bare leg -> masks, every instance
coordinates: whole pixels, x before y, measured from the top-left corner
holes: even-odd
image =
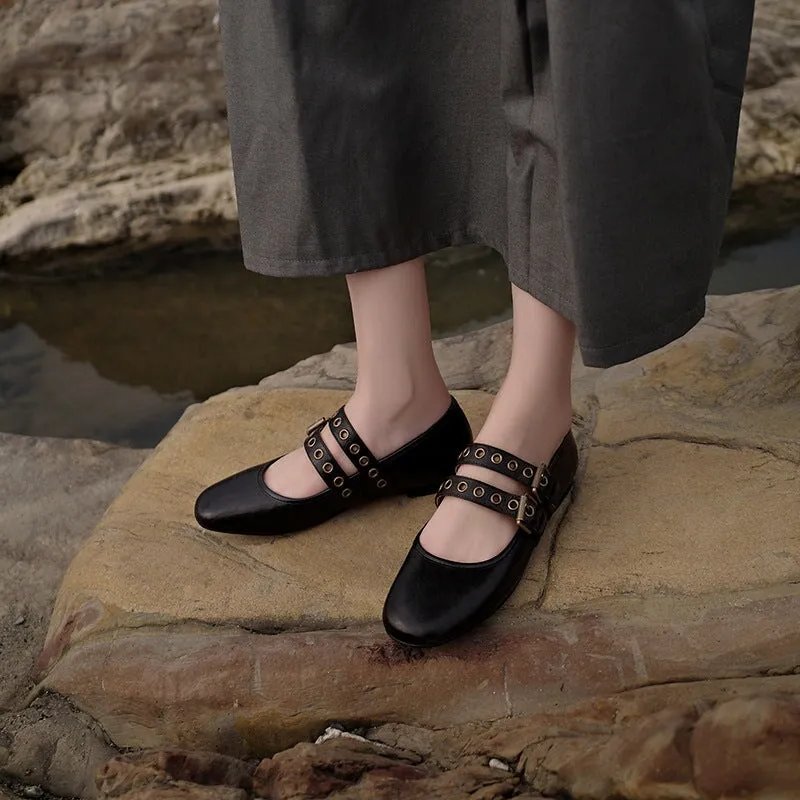
[[[512,286],[514,332],[511,361],[507,375],[485,423],[475,440],[500,447],[533,463],[548,462],[571,425],[571,367],[576,328],[570,322],[517,287]],[[437,510],[422,534],[421,541],[427,552],[456,561],[479,562],[495,556],[509,543],[516,529],[514,521],[482,507],[454,498],[446,498]],[[479,479],[509,491],[522,492],[522,485],[480,467],[466,466],[459,469],[459,473]]]
[[[356,334],[358,374],[355,392],[346,405],[346,413],[370,450],[379,458],[391,453],[427,429],[445,413],[449,405],[449,394],[433,357],[427,289],[422,261],[420,259],[395,266],[347,276]],[[283,457],[267,471],[266,482],[276,493],[295,498],[306,497],[324,490],[325,485],[300,447]],[[326,428],[322,435],[338,463],[350,474],[356,472]]]

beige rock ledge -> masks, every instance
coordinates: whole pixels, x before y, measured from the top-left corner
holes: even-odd
[[[192,521],[193,500],[203,485],[296,445],[309,421],[333,412],[347,391],[315,388],[249,388],[230,391],[190,410],[128,483],[71,565],[60,590],[38,670],[41,686],[61,692],[97,719],[120,746],[183,746],[256,756],[292,745],[335,720],[358,723],[390,721],[437,727],[535,714],[641,687],[791,673],[800,663],[800,409],[799,405],[800,289],[712,300],[706,320],[686,338],[637,362],[605,371],[575,369],[583,461],[576,497],[554,538],[540,547],[525,581],[503,614],[467,641],[425,653],[390,645],[378,623],[383,598],[412,538],[431,512],[431,499],[397,499],[352,513],[316,531],[278,539],[223,536],[204,532]],[[493,387],[507,355],[507,329],[499,326],[438,344],[439,361],[465,385]],[[346,380],[348,359],[343,348],[316,361],[320,383]],[[490,405],[490,393],[468,389],[457,393],[477,430]],[[310,380],[308,364],[274,381]]]
[[[662,601],[619,601],[588,612],[508,612],[465,642],[429,651],[411,651],[388,642],[376,623],[346,630],[267,635],[197,623],[120,628],[85,638],[68,649],[53,666],[42,685],[64,694],[99,721],[118,747],[158,747],[176,745],[250,757],[277,751],[320,732],[332,719],[352,724],[389,721],[439,727],[525,715],[644,686],[742,677],[767,673],[791,673],[798,663],[800,631],[788,622],[800,616],[800,589],[783,593],[684,600],[678,604]]]

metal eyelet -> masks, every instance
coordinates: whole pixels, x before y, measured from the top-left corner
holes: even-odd
[[[534,471],[530,468],[528,467],[523,470],[523,476],[526,478],[533,478],[534,474]]]
[[[333,470],[333,465],[329,462],[325,462],[322,466],[323,471],[328,474],[332,472]]]
[[[486,454],[486,452],[484,448],[477,448],[474,454],[475,458],[479,459],[483,458]]]
[[[350,497],[352,493],[352,489],[346,488],[342,491],[342,497],[346,499]]]
[[[333,422],[333,426],[337,428],[341,426],[342,422],[342,418],[335,418]]]
[[[462,452],[460,457],[463,458],[469,455],[470,451],[470,450],[469,446],[462,451]]]
[[[453,484],[453,480],[449,479],[444,483],[443,488],[446,489],[450,489]]]
[[[355,455],[357,455],[360,451],[360,447],[358,444],[354,444],[350,446],[350,452]]]
[[[502,456],[499,454],[494,454],[491,458],[492,463],[496,464],[500,464],[502,461]]]
[[[339,436],[341,440],[347,440],[349,437],[349,433],[347,430],[343,430],[339,432]]]
[[[314,456],[315,460],[319,460],[323,458],[324,454],[324,451],[320,448],[314,451],[313,458]]]
[[[462,482],[459,482],[456,488],[458,492],[466,492],[468,488],[468,483],[464,481],[460,481]]]
[[[386,487],[387,483],[385,479],[381,479],[377,481],[376,486],[381,489]]]
[[[485,490],[481,487],[476,487],[473,491],[473,495],[478,498],[480,498],[484,496],[485,492]]]
[[[508,462],[508,466],[509,470],[514,471],[518,469],[519,465],[517,461],[515,460],[511,460]]]
[[[542,475],[540,479],[539,486],[539,487],[546,488],[549,482],[548,479],[546,475]]]
[[[359,460],[359,464],[362,466],[367,466],[369,463],[369,458],[366,456],[362,456]]]
[[[529,504],[526,508],[525,513],[527,517],[533,517],[534,513],[534,506],[530,505]]]
[[[309,447],[315,447],[316,443],[316,438],[310,438],[307,443]]]
[[[378,477],[378,472],[377,468],[371,468],[368,472],[368,476],[373,479]]]
[[[340,476],[339,476],[334,479],[334,486],[338,488],[342,487],[344,483],[344,479]]]
[[[494,493],[490,498],[491,502],[496,505],[500,503],[502,500],[502,496],[498,493]]]
[[[519,501],[516,499],[511,499],[508,504],[508,508],[513,511],[517,510],[519,507]]]

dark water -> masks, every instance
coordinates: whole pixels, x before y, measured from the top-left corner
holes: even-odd
[[[270,279],[245,272],[236,254],[215,254],[156,264],[149,274],[67,283],[0,286],[0,431],[45,436],[86,437],[134,446],[153,446],[189,404],[236,385],[246,385],[353,337],[344,279]],[[510,297],[504,264],[494,253],[477,248],[445,252],[432,259],[428,271],[433,323],[436,336],[467,329],[508,316]],[[712,293],[729,293],[800,284],[800,229],[786,236],[730,252],[724,257],[711,285]]]

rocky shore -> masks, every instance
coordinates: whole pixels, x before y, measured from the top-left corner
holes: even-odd
[[[796,799],[800,778],[800,534],[800,288],[711,299],[705,320],[683,340],[630,364],[603,371],[574,367],[575,417],[582,453],[579,493],[552,541],[543,543],[522,586],[500,617],[468,640],[432,651],[410,651],[388,642],[378,622],[382,598],[414,532],[429,514],[429,499],[397,500],[337,519],[320,532],[273,541],[212,535],[197,528],[191,512],[195,492],[209,481],[294,444],[309,419],[334,409],[354,384],[353,348],[340,346],[252,387],[231,390],[191,409],[153,453],[75,442],[4,438],[4,526],[16,534],[2,557],[15,582],[4,595],[0,626],[5,715],[0,715],[0,770],[10,790],[39,785],[59,796],[145,798],[445,798],[570,797],[579,800]],[[437,360],[475,425],[479,425],[508,361],[511,328],[505,323],[437,342]],[[382,557],[364,570],[364,556],[379,550]],[[334,722],[339,731],[314,744]]]
[[[0,279],[23,279],[92,274],[130,253],[174,247],[236,247],[237,215],[229,162],[225,105],[216,23],[216,0],[12,0],[0,4]],[[800,10],[794,0],[759,0],[743,113],[730,233],[744,234],[798,223],[800,200],[796,180],[800,171]]]
[[[339,518],[321,530],[276,541],[211,535],[194,524],[191,505],[199,489],[221,476],[297,445],[308,422],[334,410],[354,386],[356,353],[346,345],[192,407],[155,451],[135,450],[86,441],[0,436],[0,799],[65,797],[137,800],[463,800],[568,798],[576,800],[799,800],[800,780],[800,287],[711,299],[705,319],[690,335],[657,353],[605,371],[573,365],[575,426],[581,448],[580,488],[552,540],[542,543],[522,585],[502,614],[467,640],[429,652],[404,649],[387,640],[378,621],[383,597],[413,535],[430,513],[430,498],[395,500]],[[235,247],[238,235],[213,0],[0,0],[0,282],[91,275],[129,254],[174,247]],[[800,214],[800,11],[795,0],[759,0],[729,226],[735,236],[797,223]],[[441,370],[477,429],[502,378],[511,352],[509,322],[436,342]]]

